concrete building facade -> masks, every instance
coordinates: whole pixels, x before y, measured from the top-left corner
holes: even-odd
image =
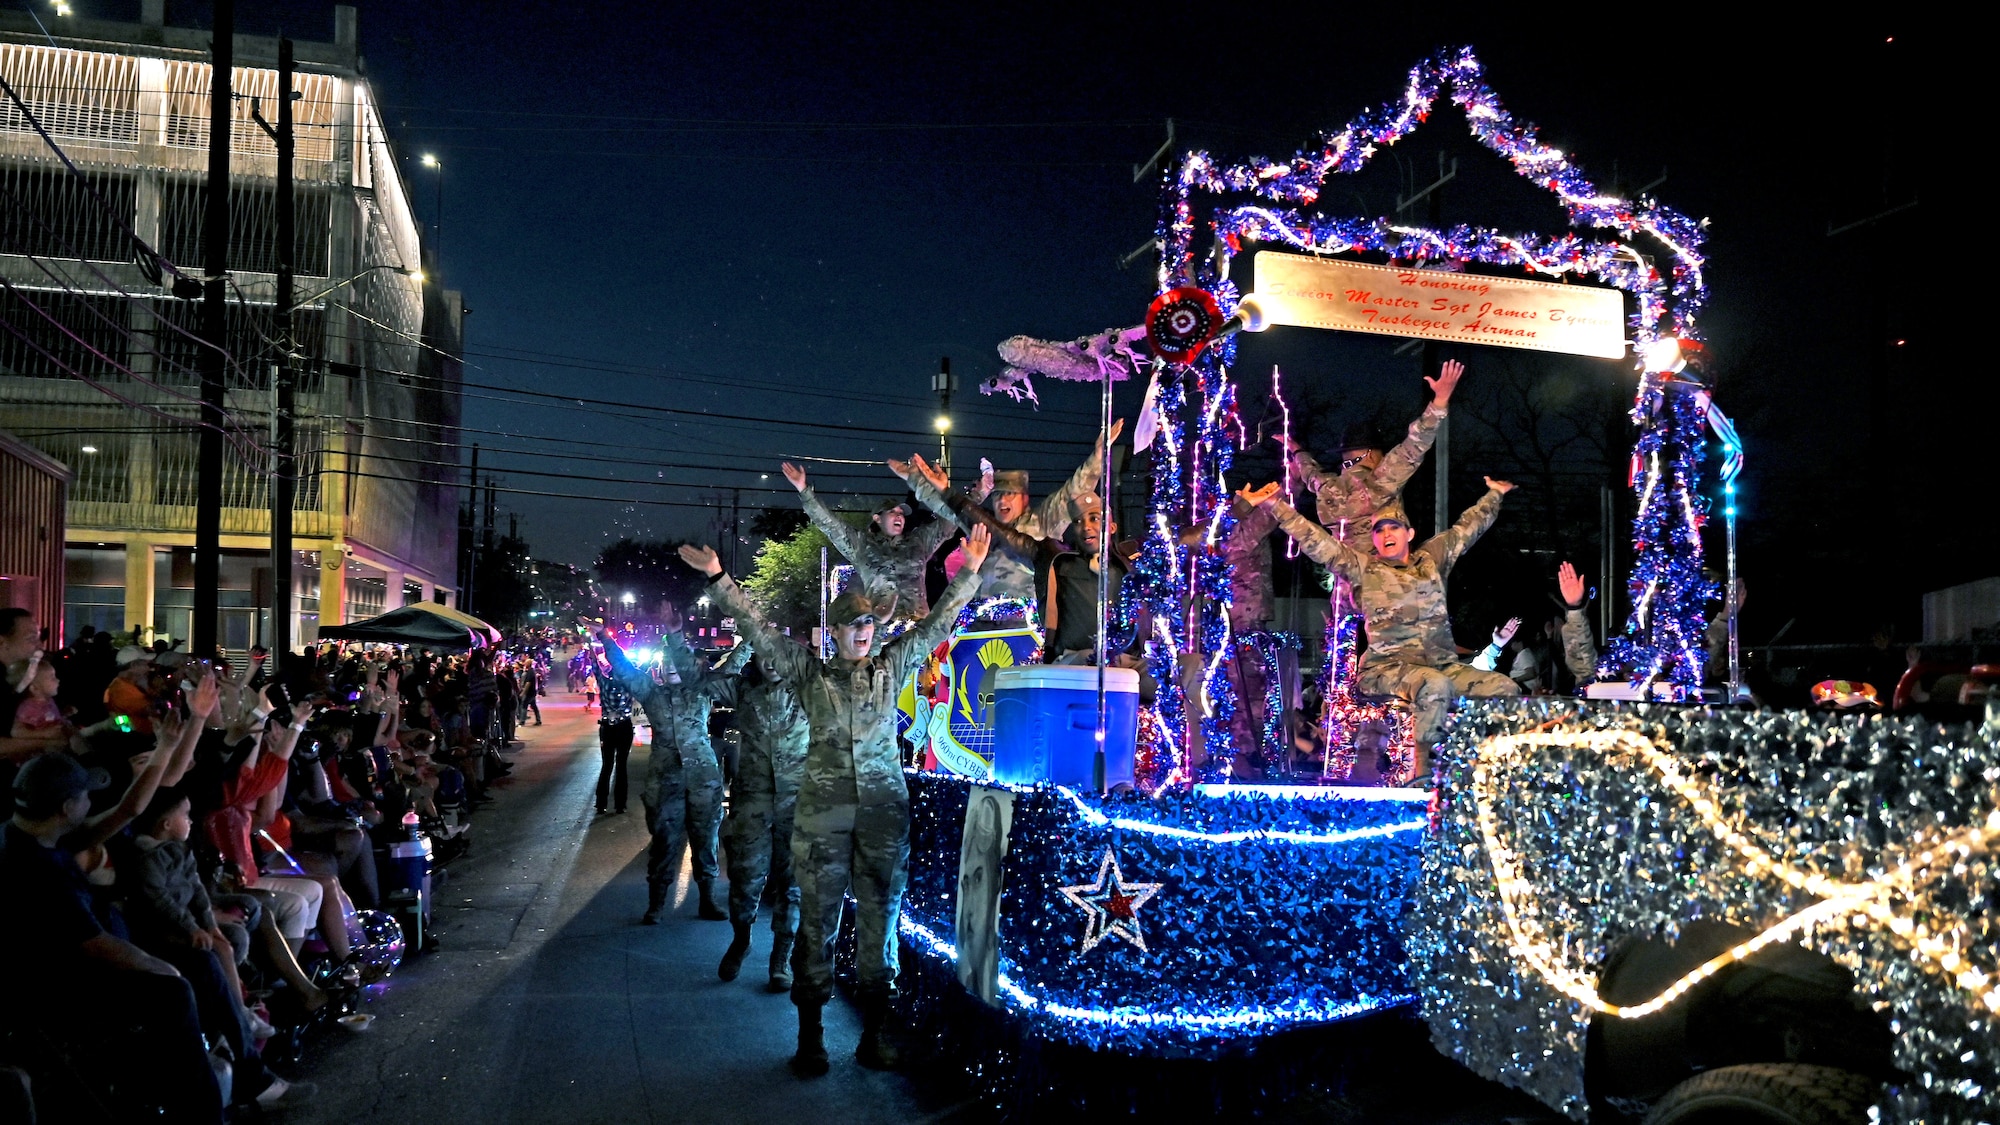
[[[209,32],[165,26],[163,0],[144,0],[138,25],[65,18],[39,25],[28,13],[0,11],[0,70],[17,96],[0,98],[0,427],[71,468],[63,629],[144,627],[178,639],[191,631],[201,303],[174,296],[173,267],[199,278],[209,139]],[[293,636],[310,642],[320,623],[348,621],[425,598],[455,604],[462,312],[460,295],[424,281],[424,252],[406,181],[357,53],[355,10],[335,7],[333,41],[295,43],[295,311],[299,469],[292,590],[270,590],[269,473],[276,329],[275,146],[254,117],[277,118],[277,40],[238,35],[234,42],[228,379],[219,640],[239,650],[269,635],[273,607],[294,617]]]

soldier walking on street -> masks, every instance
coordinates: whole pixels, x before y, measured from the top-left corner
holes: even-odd
[[[662,639],[664,684],[633,665],[617,642],[614,632],[597,623],[591,630],[601,638],[611,674],[631,693],[645,713],[652,729],[652,744],[642,800],[652,838],[648,867],[648,908],[640,921],[657,925],[677,873],[683,842],[691,849],[699,899],[699,918],[725,921],[728,916],[714,898],[722,796],[722,772],[707,731],[714,702],[734,703],[738,668],[747,651],[740,649],[722,669],[708,669],[680,635],[677,613],[669,612],[670,630]]]
[[[893,603],[875,603],[858,589],[837,598],[828,617],[836,646],[836,657],[824,662],[771,627],[722,567],[711,547],[682,546],[682,559],[710,577],[715,594],[768,667],[792,683],[807,711],[810,735],[792,842],[793,867],[800,886],[800,928],[794,952],[792,997],[800,1019],[798,1046],[790,1066],[801,1077],[820,1076],[829,1070],[821,1014],[833,991],[832,956],[845,893],[851,891],[857,903],[857,967],[864,1032],[854,1055],[864,1067],[895,1068],[901,1059],[885,1032],[910,834],[910,803],[896,736],[896,694],[904,681],[950,631],[977,588],[991,539],[981,526],[965,542],[967,563],[923,620],[876,651],[876,630],[894,611]]]
[[[791,847],[796,803],[808,747],[809,721],[791,679],[759,656],[751,661],[739,680],[736,713],[742,744],[738,768],[731,786],[726,834],[728,838],[729,912],[735,935],[718,968],[721,980],[735,980],[749,951],[753,925],[767,884],[773,889],[772,948],[769,963],[769,991],[784,992],[792,986],[791,954],[798,921],[800,893],[793,873]]]

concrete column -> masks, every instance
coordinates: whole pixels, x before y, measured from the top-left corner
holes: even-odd
[[[322,626],[345,624],[346,555],[344,548],[337,547],[320,551],[321,560],[319,609],[319,621]]]
[[[424,602],[433,602],[437,600],[437,590],[435,586],[432,582],[426,580],[421,582],[421,587],[420,600]]]
[[[402,572],[385,568],[383,572],[385,587],[385,595],[384,608],[385,612],[405,605],[403,589],[405,577]]]
[[[119,626],[123,629],[136,624],[150,630],[154,621],[155,599],[155,565],[153,545],[149,540],[133,540],[126,543],[125,590],[124,617]]]

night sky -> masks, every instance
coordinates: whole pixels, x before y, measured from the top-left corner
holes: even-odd
[[[935,449],[930,375],[948,354],[963,383],[954,410],[959,476],[983,454],[1049,487],[1084,455],[1094,429],[1092,389],[1040,380],[1041,413],[973,391],[1000,366],[993,346],[1016,332],[1063,339],[1137,321],[1153,289],[1151,256],[1122,271],[1116,261],[1151,237],[1156,181],[1132,182],[1175,118],[1179,148],[1206,147],[1224,159],[1281,154],[1400,92],[1409,66],[1443,45],[1472,43],[1502,99],[1607,187],[1652,189],[1670,207],[1710,219],[1710,301],[1703,319],[1724,401],[1750,445],[1745,556],[1771,565],[1854,537],[1855,512],[1922,511],[1932,542],[1919,562],[1873,537],[1838,556],[1813,589],[1881,587],[1907,619],[1915,592],[1983,575],[1992,560],[1940,484],[1970,472],[1989,381],[1924,369],[1925,335],[1911,288],[1882,281],[1909,268],[1905,243],[1937,218],[1911,128],[1935,90],[1922,27],[1900,26],[1893,10],[1780,41],[1716,32],[1714,43],[1651,7],[1629,26],[1551,8],[1549,25],[1430,16],[1438,7],[1315,9],[1287,17],[1216,5],[1075,6],[1039,16],[1020,8],[682,5],[363,3],[361,47],[427,224],[438,220],[435,176],[416,161],[426,151],[444,160],[439,275],[469,306],[465,417],[469,432],[505,488],[700,503],[701,493],[740,486],[743,509],[794,502],[775,465],[782,454],[871,460]],[[1439,151],[1461,157],[1461,177],[1446,188],[1444,219],[1556,231],[1560,210],[1468,138],[1452,109],[1325,196],[1325,208],[1384,215],[1398,190],[1433,178]],[[1413,414],[1421,400],[1414,362],[1388,342],[1294,329],[1251,340],[1240,363],[1246,404],[1260,402],[1272,361],[1330,406],[1310,432],[1325,445],[1349,417]],[[583,563],[619,535],[706,535],[708,511],[503,494],[538,556]],[[329,7],[288,1],[239,14],[240,31],[330,38]],[[868,466],[812,466],[823,489],[878,496],[898,483]],[[738,421],[511,397],[496,386],[760,419]],[[1914,201],[1919,205],[1829,238],[1828,230]],[[174,5],[172,23],[206,24],[205,5]],[[1126,385],[1118,409],[1129,418],[1142,387]],[[1603,378],[1630,382],[1629,368],[1607,363]],[[1469,385],[1487,353],[1468,349]]]

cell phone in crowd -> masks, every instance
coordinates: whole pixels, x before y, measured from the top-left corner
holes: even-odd
[[[112,717],[113,728],[122,733],[132,733],[134,728],[131,716],[124,714],[119,714]]]

